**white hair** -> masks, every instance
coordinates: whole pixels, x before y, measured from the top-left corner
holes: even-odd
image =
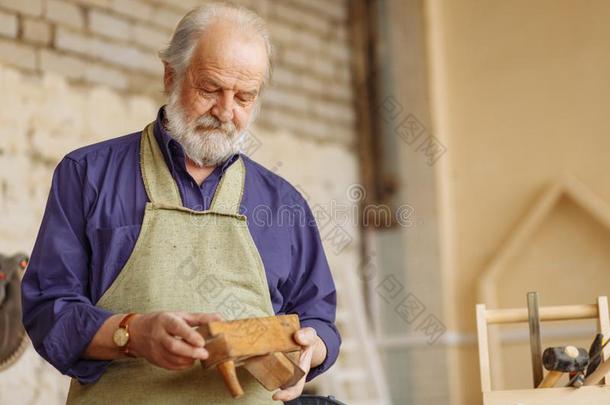
[[[213,23],[219,20],[227,20],[233,22],[238,29],[257,33],[263,40],[266,48],[268,63],[265,82],[269,80],[271,73],[272,48],[269,34],[264,20],[255,13],[245,8],[219,3],[214,3],[200,6],[187,13],[178,24],[167,47],[159,52],[159,57],[172,68],[180,80],[190,65],[193,53],[204,31]]]

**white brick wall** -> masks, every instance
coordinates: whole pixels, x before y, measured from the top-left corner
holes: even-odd
[[[7,38],[0,45],[0,62],[42,73],[47,70],[62,74],[72,80],[107,85],[118,90],[146,94],[162,102],[162,67],[156,53],[166,45],[176,24],[186,11],[205,1],[195,0],[0,0],[0,38]],[[251,8],[260,13],[267,21],[275,48],[275,77],[267,95],[267,111],[272,111],[277,119],[272,125],[298,128],[298,135],[344,143],[351,137],[345,133],[353,132],[353,115],[345,111],[353,109],[354,100],[350,75],[350,54],[347,36],[347,0],[233,0],[238,4]],[[313,125],[305,123],[320,120],[328,121]],[[87,71],[79,71],[83,65]]]
[[[0,99],[0,244],[3,252],[30,251],[43,211],[53,167],[65,153],[79,146],[137,130],[153,119],[159,106],[165,101],[162,95],[162,65],[156,53],[169,41],[171,32],[184,13],[205,0],[0,0],[0,93],[12,95]],[[268,22],[276,52],[274,78],[264,94],[263,110],[252,131],[262,145],[253,158],[285,176],[306,193],[312,204],[344,199],[347,186],[357,181],[357,158],[354,152],[355,134],[354,97],[351,85],[347,31],[347,0],[234,0],[239,4],[254,9]],[[60,404],[65,402],[67,380],[45,363],[30,349],[19,363],[0,377],[0,403]],[[353,271],[348,263],[358,263],[356,243],[340,255],[328,254],[333,272]],[[305,171],[301,165],[303,155],[312,161]],[[354,227],[349,233],[357,239],[359,231]]]

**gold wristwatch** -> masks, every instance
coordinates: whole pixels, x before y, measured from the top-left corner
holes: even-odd
[[[126,349],[130,339],[129,328],[129,321],[132,320],[135,313],[129,313],[123,317],[117,329],[113,335],[113,341],[116,346],[124,353],[129,356],[134,356]]]

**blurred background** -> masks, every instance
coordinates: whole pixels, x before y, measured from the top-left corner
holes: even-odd
[[[243,0],[232,2],[255,10],[268,22],[275,48],[273,84],[265,90],[261,116],[253,128],[244,152],[296,185],[315,211],[338,290],[337,322],[344,340],[337,365],[307,386],[308,392],[334,396],[348,404],[481,404],[474,304],[483,302],[490,308],[524,307],[527,291],[539,291],[542,305],[595,303],[597,296],[610,293],[610,181],[608,100],[610,88],[610,2],[603,0],[487,0]],[[40,223],[54,167],[67,152],[87,144],[137,131],[152,120],[165,99],[162,93],[162,65],[156,56],[185,12],[203,2],[194,0],[0,0],[0,254],[30,253]],[[28,347],[18,360],[0,373],[0,403],[64,404],[69,382]],[[532,384],[527,325],[495,330],[492,355],[492,388],[527,388]],[[544,345],[572,343],[588,347],[595,330],[594,321],[543,325]]]

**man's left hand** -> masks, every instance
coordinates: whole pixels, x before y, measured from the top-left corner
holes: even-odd
[[[295,333],[294,338],[297,343],[302,346],[302,351],[299,362],[299,366],[305,373],[304,377],[295,384],[278,391],[273,396],[273,400],[280,401],[288,401],[296,398],[300,396],[304,387],[307,375],[311,368],[317,366],[323,362],[326,357],[327,350],[325,344],[312,327],[307,327],[301,329]]]

